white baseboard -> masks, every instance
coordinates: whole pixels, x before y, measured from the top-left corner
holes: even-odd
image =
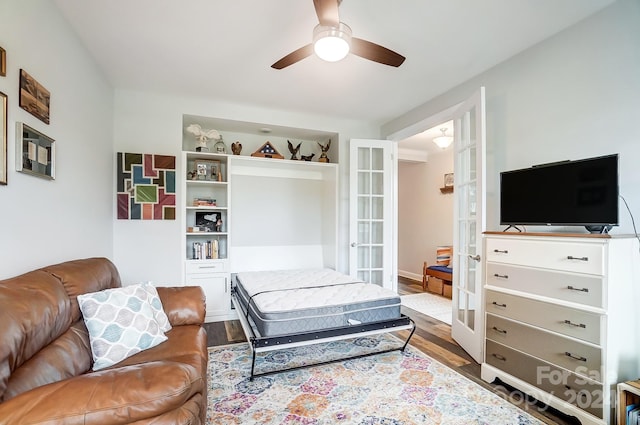
[[[398,270],[398,276],[417,281],[418,282],[422,282],[422,275],[402,270]]]

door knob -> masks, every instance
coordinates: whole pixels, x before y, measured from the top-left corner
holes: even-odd
[[[362,245],[359,243],[353,242],[349,245],[352,247],[356,247]]]
[[[474,260],[478,262],[482,259],[481,258],[479,254],[478,254],[474,256],[473,256],[469,254],[468,256],[469,258]]]

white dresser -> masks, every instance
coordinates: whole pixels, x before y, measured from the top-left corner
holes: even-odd
[[[617,382],[640,378],[640,259],[638,242],[635,238],[596,235],[485,233],[485,312],[486,316],[485,355],[481,376],[487,383],[498,379],[524,393],[579,419],[584,424],[616,424],[614,410]]]

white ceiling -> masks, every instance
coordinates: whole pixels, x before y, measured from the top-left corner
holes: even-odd
[[[54,0],[114,87],[189,96],[202,96],[238,103],[360,120],[374,124],[383,124],[586,17],[615,0],[344,0],[340,7],[340,19],[352,28],[354,36],[385,46],[407,57],[405,63],[398,68],[388,67],[351,55],[339,63],[327,63],[313,56],[282,70],[273,70],[270,65],[288,53],[311,42],[312,31],[317,22],[312,0]]]

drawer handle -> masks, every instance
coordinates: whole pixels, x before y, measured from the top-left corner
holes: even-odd
[[[573,354],[569,352],[564,352],[565,356],[569,357],[576,360],[586,362],[587,360],[587,358],[585,357],[573,355]]]
[[[491,328],[493,329],[493,330],[499,333],[506,334],[507,334],[507,331],[496,327],[495,326]]]
[[[568,258],[566,259],[571,260],[588,261],[588,257],[575,257],[570,255],[566,257]]]
[[[494,302],[493,300],[492,305],[494,305],[498,307],[506,308],[507,306],[506,304],[502,304],[495,301]]]
[[[494,249],[494,251],[492,252],[496,253],[500,253],[507,254],[508,252],[508,250],[502,250]]]
[[[497,359],[502,361],[506,361],[507,360],[506,357],[505,357],[501,355],[496,353],[492,353],[492,356]]]
[[[567,289],[581,292],[585,292],[588,293],[589,291],[589,289],[587,288],[576,288],[568,284]]]
[[[508,279],[508,275],[502,275],[495,273],[493,276],[497,278],[499,278]]]
[[[574,323],[569,320],[564,320],[564,323],[571,326],[583,328],[586,328],[586,325],[581,323],[579,324]]]
[[[219,266],[214,265],[210,265],[212,266],[198,266],[199,269],[214,269],[218,267]]]

